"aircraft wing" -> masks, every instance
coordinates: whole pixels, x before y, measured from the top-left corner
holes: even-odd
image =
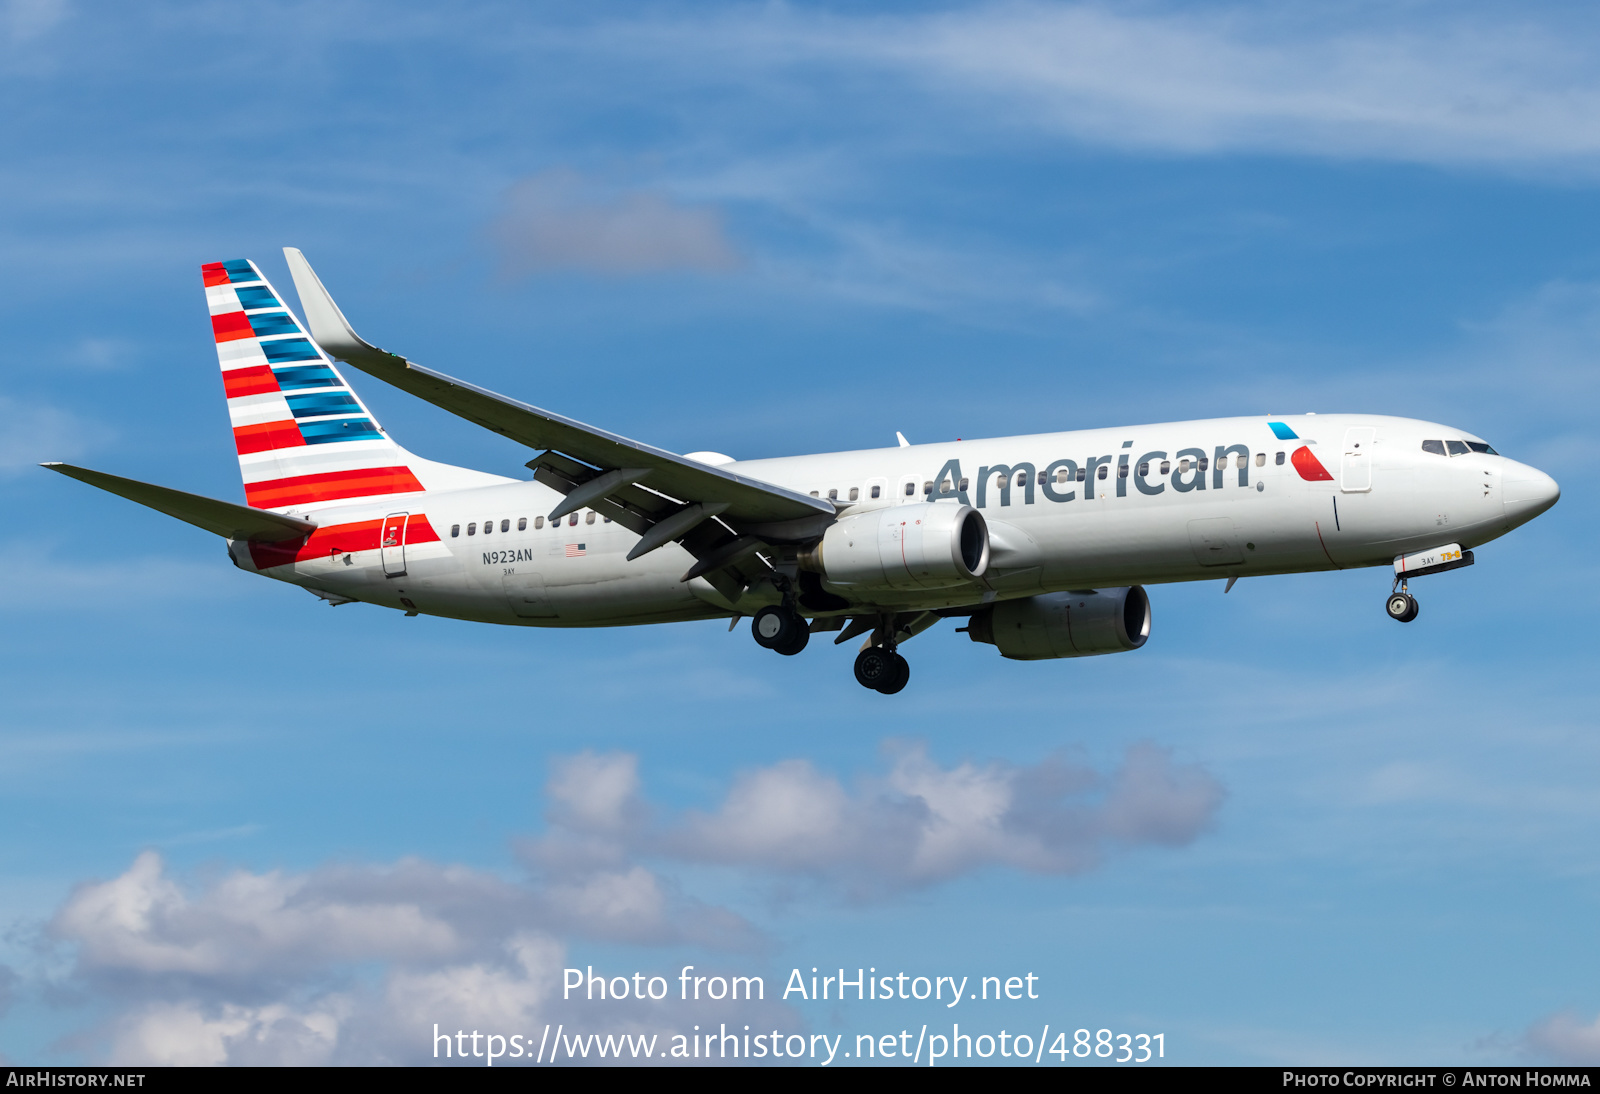
[[[316,529],[316,524],[279,514],[61,463],[55,462],[40,465],[46,468],[123,497],[226,538],[264,543],[280,542],[303,538]]]
[[[614,478],[597,484],[591,496],[603,513],[612,515],[605,500],[633,499],[643,511],[652,492],[675,499],[680,505],[633,513],[621,522],[641,533],[694,506],[736,528],[832,519],[835,508],[827,501],[709,466],[495,393],[429,369],[371,345],[356,334],[298,249],[284,249],[313,339],[330,355],[457,415],[531,447],[571,457],[533,460],[536,479],[569,494],[609,474]]]

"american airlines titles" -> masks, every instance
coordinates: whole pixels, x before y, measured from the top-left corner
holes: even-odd
[[[1237,455],[1237,486],[1248,487],[1250,448],[1242,443],[1215,446],[1211,454],[1200,448],[1184,448],[1170,454],[1164,450],[1152,450],[1130,460],[1131,452],[1087,458],[1083,463],[1065,457],[1048,464],[1041,473],[1032,462],[1020,462],[1009,465],[980,466],[973,491],[967,490],[959,459],[948,460],[932,483],[931,497],[953,498],[981,509],[989,507],[994,492],[1001,507],[1012,505],[1012,490],[1021,491],[1023,504],[1034,504],[1036,491],[1052,502],[1068,502],[1076,500],[1078,483],[1083,485],[1086,499],[1096,492],[1091,484],[1110,479],[1115,468],[1115,497],[1127,497],[1129,481],[1140,494],[1161,495],[1169,485],[1178,493],[1206,490],[1224,488],[1229,457]],[[1163,461],[1172,467],[1167,482],[1160,472]]]

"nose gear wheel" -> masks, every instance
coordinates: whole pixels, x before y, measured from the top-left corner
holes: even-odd
[[[1403,580],[1397,580],[1394,588],[1386,601],[1386,610],[1389,616],[1399,622],[1411,622],[1417,618],[1420,608],[1416,599],[1409,594],[1406,584]]]

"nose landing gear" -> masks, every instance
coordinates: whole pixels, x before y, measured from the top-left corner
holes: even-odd
[[[909,681],[910,667],[905,658],[892,649],[882,646],[869,646],[858,654],[854,666],[855,676],[860,685],[887,695],[894,694],[902,690]]]
[[[1420,609],[1417,600],[1409,594],[1405,581],[1398,578],[1386,602],[1386,610],[1389,616],[1399,622],[1410,622],[1416,619]]]

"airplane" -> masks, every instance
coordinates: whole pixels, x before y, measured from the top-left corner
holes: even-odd
[[[1409,623],[1420,611],[1408,581],[1474,564],[1473,550],[1550,509],[1561,493],[1550,475],[1501,455],[1480,437],[1438,423],[1363,413],[1249,416],[912,445],[899,433],[895,447],[747,461],[712,452],[673,453],[483,389],[375,347],[356,333],[298,248],[284,249],[306,322],[302,324],[251,260],[201,266],[247,504],[239,505],[58,462],[42,465],[225,537],[234,566],[304,588],[334,606],[360,601],[405,612],[497,624],[552,628],[616,626],[749,617],[755,642],[782,655],[798,655],[814,633],[863,639],[853,665],[857,682],[884,695],[902,691],[911,673],[899,647],[944,618],[964,620],[962,632],[1013,660],[1042,660],[1139,650],[1151,635],[1150,584],[1250,577],[1389,565],[1388,616]],[[422,459],[394,442],[338,371],[336,359],[535,451],[527,481]]]

